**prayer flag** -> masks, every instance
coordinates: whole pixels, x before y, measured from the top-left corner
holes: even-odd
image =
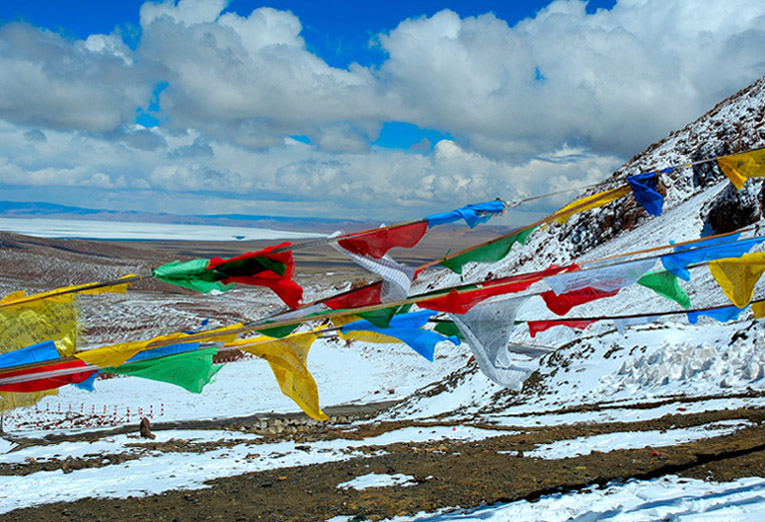
[[[441,265],[446,267],[456,273],[461,274],[464,266],[469,262],[484,263],[491,263],[499,261],[507,256],[512,246],[517,242],[524,245],[536,227],[533,227],[487,243],[483,245],[452,257],[447,257],[440,262]]]
[[[751,308],[754,316],[759,319],[765,317],[765,301],[758,301],[751,304]]]
[[[322,302],[326,306],[334,310],[350,308],[359,308],[381,304],[380,296],[382,284],[382,280],[370,285],[349,291]]]
[[[28,369],[4,372],[0,378],[0,382],[6,383],[0,385],[0,391],[7,392],[36,392],[58,388],[67,384],[78,383],[90,377],[95,370],[89,368],[87,364],[79,360],[60,362],[53,361],[49,364]],[[39,373],[43,376],[36,378]]]
[[[53,341],[46,341],[22,348],[0,355],[0,369],[46,361],[60,359],[60,355]]]
[[[660,216],[662,211],[664,196],[657,192],[658,178],[658,174],[654,172],[648,172],[630,176],[626,178],[632,190],[636,201],[650,214],[656,216]],[[669,168],[661,171],[663,173],[670,172],[673,168]]]
[[[583,330],[588,326],[596,322],[595,320],[549,320],[547,321],[528,321],[527,323],[531,337],[534,338],[539,333],[555,326],[565,326],[574,329]]]
[[[727,258],[711,261],[709,267],[711,273],[726,295],[736,307],[743,308],[751,302],[755,285],[765,271],[765,252],[756,252],[743,255],[739,258]]]
[[[542,293],[541,296],[545,302],[549,310],[560,316],[566,315],[573,307],[593,301],[598,299],[615,296],[619,291],[618,289],[610,292],[599,290],[590,287],[586,287],[581,289],[557,295],[552,291]]]
[[[204,387],[224,365],[212,365],[213,357],[217,352],[217,347],[213,347],[199,350],[198,343],[192,343],[193,348],[189,351],[173,353],[155,358],[142,358],[133,362],[128,362],[118,367],[103,368],[104,373],[110,373],[138,377],[173,384],[193,393],[200,393]]]
[[[662,263],[668,271],[687,281],[690,281],[690,274],[687,268],[689,265],[729,257],[739,257],[750,250],[754,246],[765,241],[765,237],[758,237],[741,240],[736,240],[741,234],[733,234],[728,236],[713,238],[703,241],[675,247],[674,252],[661,257]]]
[[[312,344],[318,336],[315,332],[306,332],[279,339],[258,338],[241,340],[227,345],[255,355],[267,361],[271,368],[283,394],[292,399],[306,414],[315,419],[323,421],[328,419],[327,415],[320,409],[318,391],[316,383],[306,366],[308,353]]]
[[[725,322],[737,319],[740,313],[744,309],[734,306],[729,306],[712,309],[696,311],[687,313],[688,321],[692,324],[697,324],[699,317],[704,315],[712,318],[719,322]]]
[[[419,312],[397,315],[392,318],[387,328],[381,328],[366,320],[356,321],[342,327],[340,333],[343,337],[347,334],[353,335],[356,331],[374,332],[398,339],[402,341],[428,360],[433,362],[435,345],[439,342],[447,340],[458,346],[461,341],[455,337],[446,337],[434,331],[421,329],[436,312],[425,310]]]
[[[656,262],[656,259],[642,259],[583,270],[563,273],[544,278],[552,290],[558,295],[588,287],[607,292],[615,291],[635,283],[640,277],[653,267]]]
[[[371,257],[375,259],[381,259],[392,247],[413,248],[426,233],[429,224],[425,219],[414,223],[392,227],[386,227],[376,230],[344,235],[337,238],[337,244],[347,251],[358,255]]]
[[[532,370],[518,365],[509,355],[508,344],[514,325],[515,317],[518,309],[527,300],[524,298],[507,298],[500,300],[494,300],[479,304],[462,315],[452,315],[451,317],[468,343],[482,372],[491,380],[502,386],[513,389],[520,390],[523,382]]]
[[[428,227],[454,222],[463,219],[470,228],[474,228],[479,224],[484,223],[490,219],[493,215],[502,213],[505,208],[504,202],[497,200],[482,203],[469,205],[446,213],[440,213],[431,215],[425,218],[428,223]]]
[[[346,249],[339,243],[330,245],[348,257],[353,261],[372,273],[379,275],[383,278],[380,288],[380,301],[383,303],[396,302],[406,299],[409,292],[414,275],[414,271],[409,267],[393,260],[386,256],[378,258],[356,253]]]
[[[720,168],[737,189],[741,189],[748,178],[755,177],[765,177],[765,149],[762,149],[753,151],[718,157],[717,162]]]
[[[570,217],[577,213],[604,206],[609,203],[624,196],[631,191],[630,185],[622,188],[613,189],[579,199],[567,205],[555,213],[552,217],[556,221],[561,224],[567,223]]]
[[[66,294],[40,300],[28,301],[20,301],[12,306],[0,308],[0,353],[13,351],[28,346],[48,340],[52,340],[61,355],[68,356],[74,353],[79,335],[78,315],[79,309],[76,303],[74,294]],[[23,299],[23,292],[15,296]],[[11,302],[7,296],[5,302]]]
[[[664,270],[658,270],[649,273],[640,278],[637,282],[640,285],[651,289],[659,295],[674,301],[686,309],[691,306],[690,298],[687,293],[679,284],[678,277],[674,274]]]

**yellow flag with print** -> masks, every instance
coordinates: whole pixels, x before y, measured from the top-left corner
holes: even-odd
[[[257,338],[241,340],[234,343],[227,344],[226,347],[234,347],[257,356],[267,361],[271,368],[283,394],[292,399],[306,414],[315,419],[323,421],[328,419],[327,415],[319,408],[318,388],[314,379],[306,366],[308,353],[312,344],[318,336],[313,332],[307,332],[288,336],[280,339],[262,336]]]
[[[391,343],[400,344],[404,342],[397,338],[376,332],[370,331],[354,330],[347,332],[339,332],[339,336],[344,339],[377,344],[393,344]]]
[[[579,199],[562,208],[553,215],[554,220],[561,224],[567,223],[570,217],[577,213],[603,206],[631,192],[631,188],[628,186],[621,188],[613,189]]]
[[[739,258],[725,258],[709,262],[709,270],[726,295],[737,308],[745,308],[752,300],[755,285],[765,271],[765,252],[756,252],[743,255]]]
[[[721,170],[737,189],[741,189],[748,178],[757,177],[765,177],[765,149],[730,155],[717,158],[717,162]]]

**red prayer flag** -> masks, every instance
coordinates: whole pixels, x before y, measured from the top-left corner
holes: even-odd
[[[558,295],[552,291],[548,291],[541,294],[549,310],[558,315],[562,316],[568,313],[573,307],[599,299],[616,295],[619,291],[619,289],[609,292],[604,291],[585,286],[584,288]]]
[[[342,248],[359,255],[367,255],[377,259],[381,258],[393,247],[413,248],[426,233],[429,223],[425,220],[420,222],[391,228],[383,228],[370,232],[364,232],[357,234],[350,234],[337,241]]]
[[[323,302],[325,305],[334,310],[350,308],[356,308],[381,304],[381,297],[382,281],[370,285],[340,295]]]
[[[5,378],[16,377],[24,375],[44,374],[52,371],[79,368],[83,368],[83,371],[62,375],[43,377],[26,381],[0,385],[0,391],[11,392],[35,392],[53,389],[69,384],[73,384],[81,382],[90,377],[97,370],[93,369],[85,369],[89,367],[84,361],[77,359],[76,360],[51,364],[39,367],[8,372],[3,372],[0,378],[5,379]]]
[[[585,329],[588,326],[597,321],[593,320],[573,320],[569,321],[563,320],[551,320],[549,321],[530,321],[527,323],[531,337],[534,338],[538,332],[544,331],[552,327],[560,325],[566,326],[570,328],[581,330]]]

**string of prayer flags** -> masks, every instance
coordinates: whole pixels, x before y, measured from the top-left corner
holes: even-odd
[[[551,216],[560,224],[566,224],[572,215],[592,209],[601,207],[624,196],[632,190],[630,186],[627,186],[619,188],[613,189],[579,199],[567,205]]]
[[[756,252],[743,255],[738,258],[727,258],[711,261],[709,267],[711,273],[726,295],[736,307],[743,308],[751,302],[756,284],[765,271],[765,252]]]
[[[661,260],[666,270],[687,281],[690,281],[690,273],[687,268],[692,264],[710,261],[728,257],[739,257],[748,252],[752,247],[765,241],[765,237],[760,237],[738,240],[739,234],[733,234],[728,236],[713,238],[688,245],[680,245],[673,248],[674,252],[661,256]]]
[[[525,244],[529,237],[536,228],[536,226],[487,243],[483,245],[452,257],[447,257],[440,262],[441,265],[446,267],[458,274],[462,274],[462,270],[465,265],[470,262],[483,263],[493,263],[499,261],[507,256],[512,246],[516,243]]]
[[[612,292],[633,284],[655,265],[656,260],[651,258],[631,261],[579,271],[570,271],[544,278],[553,291],[558,295],[588,287],[606,292]]]
[[[619,291],[618,289],[610,292],[599,290],[589,287],[588,287],[557,295],[552,291],[544,292],[540,294],[550,311],[560,316],[566,315],[572,308],[598,299],[615,296]]]
[[[145,358],[131,362],[127,362],[118,367],[104,368],[102,372],[136,377],[173,384],[193,393],[200,393],[204,387],[224,365],[213,365],[213,357],[217,352],[217,347],[204,348],[200,350],[198,343],[191,343],[194,348],[190,351],[181,352],[162,356],[158,358]]]
[[[286,242],[260,251],[247,253],[230,259],[222,259],[218,257],[211,259],[197,259],[185,262],[176,261],[159,267],[152,272],[156,279],[181,287],[204,293],[208,293],[214,290],[225,291],[233,288],[233,282],[270,288],[291,308],[297,308],[302,297],[302,288],[293,281],[294,263],[291,250],[286,250],[290,243]]]
[[[691,303],[689,295],[679,284],[678,277],[674,274],[664,270],[658,270],[648,273],[641,277],[636,284],[649,288],[659,295],[676,302],[686,309],[690,307]]]
[[[549,329],[556,326],[565,326],[572,329],[583,330],[592,324],[596,322],[596,320],[545,320],[541,321],[528,321],[527,323],[531,337],[534,338],[538,333]]]
[[[695,325],[698,321],[700,316],[707,316],[712,318],[719,322],[726,322],[737,319],[743,309],[732,305],[725,307],[717,308],[705,310],[701,310],[687,313],[688,322]]]
[[[632,191],[635,199],[649,214],[656,216],[660,216],[662,211],[664,196],[657,192],[658,178],[658,173],[654,172],[648,172],[626,177]],[[660,173],[666,173],[671,172],[673,168],[662,169]]]
[[[474,228],[478,225],[486,222],[495,215],[501,214],[505,210],[505,206],[503,202],[498,199],[493,201],[468,205],[450,212],[434,214],[426,217],[429,228],[439,225],[450,223],[463,219],[470,228]]]
[[[338,244],[345,250],[361,256],[367,256],[377,259],[381,258],[393,247],[410,248],[414,247],[426,233],[428,226],[428,222],[423,220],[408,224],[389,228],[385,227],[374,231],[357,234],[350,234],[336,238]]]
[[[395,302],[404,300],[408,295],[414,275],[414,270],[404,264],[392,260],[387,255],[377,258],[369,255],[361,254],[345,249],[339,241],[337,244],[331,244],[332,247],[347,256],[353,261],[367,270],[378,275],[383,279],[380,289],[379,297],[381,303]]]
[[[319,407],[318,389],[315,380],[307,368],[307,358],[311,346],[318,337],[317,332],[307,332],[289,336],[283,339],[270,339],[261,337],[252,339],[246,339],[227,344],[226,347],[233,347],[261,358],[268,362],[283,394],[291,399],[308,415],[317,420],[323,421],[329,418]]]
[[[134,274],[130,274],[108,283],[89,283],[77,285],[61,287],[49,291],[28,295],[22,290],[11,294],[0,300],[0,308],[2,308],[64,295],[67,294],[83,294],[92,295],[110,293],[125,293],[134,280],[141,278]],[[124,283],[117,283],[121,280],[131,280]]]
[[[718,157],[717,162],[721,170],[737,189],[741,189],[748,178],[765,176],[765,149],[758,150]]]
[[[481,371],[490,379],[500,385],[509,388],[519,390],[523,382],[530,372],[527,368],[517,365],[509,355],[508,344],[514,325],[515,318],[518,308],[526,302],[525,298],[507,298],[499,300],[493,300],[479,304],[462,315],[452,315],[451,318],[459,329],[474,355]]]
[[[434,350],[437,343],[447,340],[458,346],[461,341],[455,336],[447,337],[433,331],[422,328],[436,312],[424,310],[422,311],[394,316],[387,328],[381,328],[366,320],[355,321],[342,327],[340,331],[340,337],[347,339],[354,339],[356,332],[371,332],[397,339],[406,344],[428,360],[432,362],[434,358]],[[388,339],[380,342],[390,342]]]

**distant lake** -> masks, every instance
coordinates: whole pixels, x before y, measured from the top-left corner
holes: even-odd
[[[37,237],[103,240],[161,240],[206,241],[266,240],[326,237],[322,234],[280,231],[262,228],[202,225],[129,222],[51,219],[37,218],[0,218],[0,230]]]

